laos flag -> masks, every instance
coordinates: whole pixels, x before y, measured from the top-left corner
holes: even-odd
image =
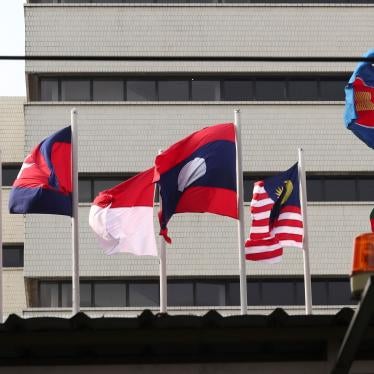
[[[167,234],[167,224],[174,213],[196,212],[200,213],[207,212],[230,217],[237,219],[238,215],[236,179],[236,137],[234,124],[228,123],[208,127],[196,132],[176,143],[157,157],[155,161],[155,171],[154,182],[158,183],[162,202],[162,208],[159,214],[161,230],[160,234],[164,236],[166,241],[171,242]]]
[[[367,61],[359,63],[352,75],[345,90],[346,95],[345,118],[345,126],[349,129],[360,139],[370,147],[374,149],[374,68],[371,62],[365,62]],[[369,58],[374,58],[374,50],[371,50],[363,56]]]
[[[12,187],[9,200],[9,207],[10,213],[20,213],[18,214],[33,213],[52,214],[72,216],[72,187],[71,164],[71,128],[69,126],[44,139],[25,159],[18,175]]]

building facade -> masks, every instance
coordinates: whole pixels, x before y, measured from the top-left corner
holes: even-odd
[[[314,309],[316,313],[329,313],[355,303],[350,299],[349,284],[353,237],[369,230],[369,215],[372,208],[374,185],[371,150],[348,132],[343,125],[344,87],[354,67],[352,62],[206,61],[206,57],[332,57],[359,56],[374,45],[372,26],[373,5],[354,2],[296,3],[241,2],[171,3],[126,3],[122,1],[28,1],[25,8],[26,56],[112,56],[114,61],[74,60],[26,61],[27,98],[24,108],[24,154],[54,131],[69,124],[71,107],[77,108],[79,129],[79,193],[81,307],[92,315],[135,315],[145,308],[157,309],[159,304],[158,259],[124,255],[106,256],[99,247],[88,225],[90,203],[98,192],[150,167],[158,151],[204,126],[233,121],[234,109],[241,109],[246,232],[249,233],[249,207],[253,182],[258,179],[288,169],[297,159],[297,147],[304,147],[307,174],[310,253]],[[201,313],[215,308],[224,314],[239,313],[239,282],[236,220],[205,214],[184,214],[174,217],[168,225],[173,244],[167,248],[169,313]],[[69,217],[38,215],[27,215],[21,229],[13,229],[24,218],[12,217],[10,232],[24,233],[25,316],[53,315],[69,315],[71,303],[71,230]],[[303,313],[303,262],[301,249],[287,249],[282,262],[276,265],[247,263],[248,313],[267,313],[280,305],[292,313]],[[116,60],[117,56],[138,57],[138,60]]]

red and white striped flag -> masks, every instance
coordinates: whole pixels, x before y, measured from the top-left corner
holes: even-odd
[[[252,224],[249,237],[245,244],[246,260],[261,261],[271,263],[275,263],[281,260],[283,252],[283,247],[295,247],[302,248],[303,242],[303,221],[301,211],[299,192],[299,184],[297,162],[293,167],[281,174],[255,183],[251,205]]]

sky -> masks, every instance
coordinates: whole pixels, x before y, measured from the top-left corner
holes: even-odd
[[[24,16],[23,5],[26,0],[0,0],[0,55],[25,55],[24,44]],[[24,62],[25,61],[6,61],[0,60],[0,96],[26,96]]]

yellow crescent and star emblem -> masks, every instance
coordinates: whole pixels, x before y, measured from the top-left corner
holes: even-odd
[[[277,187],[275,192],[279,199],[280,197],[281,199],[281,200],[280,204],[283,205],[288,199],[292,193],[293,189],[293,184],[291,180],[288,180],[284,181],[283,185]]]

